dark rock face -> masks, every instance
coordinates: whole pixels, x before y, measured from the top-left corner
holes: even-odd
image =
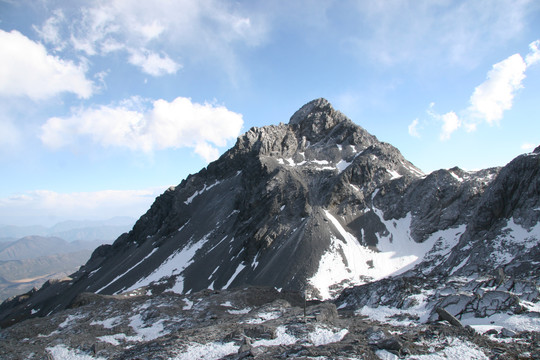
[[[138,221],[130,232],[119,237],[113,244],[96,249],[90,261],[69,279],[0,304],[0,324],[4,327],[30,317],[43,316],[69,307],[79,294],[86,292],[111,295],[150,286],[160,292],[167,291],[183,294],[210,289],[227,289],[244,286],[270,286],[289,291],[300,291],[315,299],[335,298],[346,288],[335,303],[341,308],[355,311],[383,306],[399,309],[403,316],[423,322],[437,320],[436,307],[459,319],[488,317],[505,310],[530,315],[537,312],[540,255],[538,243],[540,236],[540,155],[538,151],[519,157],[504,167],[469,172],[456,168],[436,171],[426,175],[405,159],[396,148],[380,141],[336,110],[325,99],[317,99],[305,105],[292,116],[289,123],[251,129],[237,139],[235,146],[206,168],[164,192]],[[387,346],[396,346],[400,341],[388,340]]]

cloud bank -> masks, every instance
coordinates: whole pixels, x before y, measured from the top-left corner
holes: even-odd
[[[62,220],[101,220],[119,216],[127,216],[137,218],[146,212],[156,197],[164,191],[166,187],[157,187],[141,190],[109,190],[90,192],[61,193],[47,190],[39,190],[27,192],[0,199],[0,217],[3,223],[27,225],[32,224],[46,224],[51,222],[55,223]]]
[[[524,58],[519,54],[515,54],[493,65],[491,70],[487,73],[486,80],[475,88],[469,99],[469,107],[457,114],[453,110],[442,115],[435,112],[431,103],[427,113],[441,124],[440,140],[448,140],[454,132],[463,127],[469,132],[476,130],[479,124],[486,123],[490,125],[498,124],[503,117],[504,113],[512,108],[515,96],[519,90],[523,88],[523,81],[526,77],[526,70],[540,61],[540,39],[529,44],[530,51]],[[416,137],[420,136],[417,131],[418,121],[414,120],[409,126],[409,134]]]
[[[161,99],[154,101],[148,106],[148,102],[139,98],[131,98],[119,104],[75,109],[70,117],[51,117],[42,127],[41,139],[44,144],[53,149],[64,147],[76,142],[79,137],[88,137],[94,142],[105,147],[120,147],[147,152],[169,148],[191,148],[208,162],[216,159],[220,153],[217,147],[222,147],[239,135],[243,125],[242,115],[231,111],[223,106],[193,103],[189,98],[179,97],[170,102]]]
[[[470,99],[471,106],[468,109],[472,117],[484,120],[491,125],[498,122],[503,116],[503,112],[512,108],[513,100],[516,93],[522,86],[522,82],[525,77],[525,73],[527,66],[521,55],[515,54],[494,65],[487,75],[487,79],[480,86],[476,87]]]
[[[357,13],[356,24],[362,24],[362,31],[349,38],[348,44],[358,49],[362,55],[367,54],[376,61],[385,65],[392,65],[414,61],[421,63],[423,67],[433,59],[442,60],[450,64],[476,66],[481,55],[490,49],[512,38],[522,31],[527,19],[527,10],[530,6],[532,0],[502,0],[494,2],[489,0],[465,1],[398,0],[394,1],[356,1]]]
[[[0,30],[0,87],[0,96],[25,96],[35,100],[47,99],[61,93],[66,92],[75,94],[80,98],[89,98],[93,92],[93,82],[87,79],[85,74],[87,69],[84,63],[77,64],[68,60],[63,60],[56,56],[50,55],[42,44],[33,41],[15,30],[8,32]]]
[[[183,66],[179,59],[206,57],[218,57],[222,65],[234,58],[234,46],[238,44],[256,45],[264,38],[265,30],[261,24],[254,24],[248,13],[244,13],[241,7],[215,0],[202,0],[198,1],[182,0],[177,1],[159,0],[148,2],[133,0],[100,0],[88,2],[86,6],[68,7],[57,10],[40,26],[35,28],[43,41],[60,50],[71,48],[85,56],[107,56],[114,52],[126,57],[127,62],[139,68],[142,72],[154,76],[161,76],[175,73]]]

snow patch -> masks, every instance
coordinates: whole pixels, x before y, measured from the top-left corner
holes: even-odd
[[[442,343],[441,341],[426,342],[426,344],[432,352],[428,355],[415,355],[406,357],[405,359],[425,360],[461,360],[466,359],[487,360],[489,359],[479,347],[473,343],[468,341],[462,340],[458,338],[451,338],[446,342]],[[377,350],[376,355],[383,360],[394,360],[403,359],[403,357],[399,357],[389,351],[383,350]],[[436,351],[436,349],[440,348],[444,347],[440,350]]]
[[[231,277],[227,283],[224,287],[224,289],[228,289],[230,285],[241,271],[245,268],[245,265],[241,264],[243,263],[240,263],[237,268],[235,272]]]
[[[458,182],[463,182],[464,180],[464,179],[460,177],[456,174],[454,172],[450,172],[451,176],[455,178]]]
[[[97,337],[98,340],[117,346],[121,344],[120,340],[127,341],[129,337],[125,335],[127,334],[121,333],[117,333],[119,334],[107,335]]]
[[[341,284],[340,288],[344,286],[360,285],[367,282],[402,273],[408,270],[426,258],[431,258],[448,252],[457,244],[458,236],[464,231],[465,226],[440,231],[433,234],[423,243],[418,243],[410,236],[410,226],[412,217],[409,212],[404,218],[385,220],[381,211],[375,208],[373,210],[378,216],[389,232],[384,236],[377,234],[378,239],[377,252],[362,245],[355,236],[346,231],[340,223],[329,211],[325,210],[325,216],[333,225],[337,231],[336,236],[331,236],[329,248],[320,259],[317,272],[308,281],[319,293],[319,297],[326,299],[332,298],[340,289],[336,289],[335,284]]]
[[[418,243],[411,237],[410,228],[412,217],[410,211],[404,218],[385,220],[382,211],[374,207],[373,210],[388,231],[388,234],[383,236],[377,234],[378,242],[377,248],[381,253],[385,254],[386,266],[393,269],[392,275],[398,275],[410,269],[423,260],[429,260],[437,256],[441,256],[448,253],[458,242],[460,234],[464,232],[466,225],[461,225],[457,227],[438,231],[434,233],[422,243]]]
[[[139,265],[152,255],[159,249],[156,247],[148,254],[142,259],[126,271],[120,275],[119,275],[106,285],[96,291],[95,293],[100,293],[101,291],[117,281],[118,280],[130,272]]]
[[[68,326],[73,322],[83,318],[86,316],[82,315],[68,315],[65,319],[58,327],[60,328],[64,328]]]
[[[252,269],[256,269],[259,263],[258,258],[260,254],[261,253],[257,253],[252,262],[251,267]]]
[[[215,183],[209,186],[208,186],[205,184],[204,183],[203,189],[197,191],[192,195],[185,201],[183,202],[187,205],[191,204],[195,197],[209,190],[215,186],[221,183],[220,181],[216,181]]]
[[[184,298],[184,301],[186,305],[183,306],[182,310],[187,311],[192,309],[194,304],[194,302],[186,298],[185,300]]]
[[[315,346],[319,346],[341,341],[348,333],[348,329],[342,329],[338,331],[334,331],[329,329],[317,326],[315,331],[309,333],[308,336],[310,342]]]
[[[100,321],[95,320],[90,323],[91,326],[100,325],[104,327],[104,328],[111,329],[113,328],[121,322],[122,318],[123,317],[118,316],[114,317],[108,318],[104,320],[98,320]]]
[[[183,352],[170,360],[192,360],[196,359],[201,360],[214,360],[219,359],[225,356],[238,352],[239,346],[234,344],[234,342],[223,343],[219,342],[215,342],[206,344],[192,343],[186,348],[182,351]]]
[[[430,309],[427,308],[427,297],[423,294],[417,294],[409,297],[412,301],[412,299],[416,300],[417,304],[406,309],[402,309],[386,306],[381,306],[375,307],[364,306],[355,312],[355,314],[367,316],[372,320],[397,326],[407,326],[414,325],[418,323],[425,323],[429,317],[430,313]],[[411,319],[406,319],[409,314]],[[416,318],[419,320],[410,320]]]
[[[359,187],[353,184],[349,184],[353,189],[355,191],[359,192],[362,190],[359,188],[357,188]]]
[[[65,344],[60,344],[53,347],[47,347],[46,349],[50,354],[54,360],[107,360],[102,357],[94,357],[83,353],[79,351],[67,348]]]
[[[506,227],[501,230],[501,234],[492,242],[494,249],[490,256],[492,261],[497,265],[501,265],[506,264],[513,260],[516,253],[521,249],[529,250],[538,245],[540,241],[540,223],[537,223],[535,226],[528,230],[516,223],[513,217],[508,220]]]
[[[140,339],[140,341],[148,341],[156,339],[168,333],[169,332],[164,331],[163,323],[164,319],[162,319],[156,322],[151,324],[150,326],[146,326],[140,314],[136,314],[130,318],[130,325],[135,332],[137,333],[137,337],[128,337],[131,339]]]
[[[248,307],[248,308],[241,309],[235,310],[237,309],[233,309],[227,310],[228,313],[236,315],[241,315],[249,313],[251,310],[252,309]]]
[[[305,344],[308,346],[319,346],[341,341],[348,333],[347,329],[334,330],[318,326],[313,331],[307,334],[307,340],[311,344]],[[301,339],[287,333],[287,327],[282,325],[276,328],[276,337],[273,339],[263,339],[252,342],[252,347],[267,346],[291,345],[296,343]]]
[[[259,324],[272,320],[277,319],[282,315],[280,311],[272,311],[270,312],[266,312],[258,313],[255,318],[249,319],[245,321],[245,323],[250,324]]]
[[[496,313],[490,316],[482,318],[475,318],[472,314],[468,313],[462,316],[460,320],[463,325],[469,325],[474,328],[478,328],[480,326],[487,330],[494,329],[498,330],[504,327],[513,331],[519,332],[524,331],[533,331],[540,332],[540,318],[536,318],[531,316],[516,314]]]
[[[140,287],[149,285],[151,283],[159,280],[164,277],[175,275],[179,275],[176,280],[176,283],[171,290],[174,292],[181,293],[183,292],[183,277],[179,274],[193,262],[193,258],[198,250],[202,248],[207,241],[212,232],[211,232],[198,241],[186,246],[182,249],[174,253],[168,258],[156,269],[152,273],[146,277],[142,278],[136,283],[130,287],[127,291],[131,291]]]
[[[399,173],[394,170],[387,169],[387,171],[391,176],[391,180],[397,179],[403,176],[399,174]]]
[[[340,160],[336,165],[336,167],[339,173],[343,172],[352,162],[348,162],[344,160]]]
[[[299,339],[291,335],[286,332],[286,326],[278,326],[276,329],[276,337],[273,339],[263,339],[255,341],[252,344],[253,347],[264,346],[269,346],[290,345],[295,344]]]
[[[101,269],[101,267],[98,268],[92,271],[88,274],[88,277],[92,277],[95,273]]]
[[[189,223],[191,219],[187,219],[189,220],[181,226],[177,231],[180,232],[183,230],[186,225],[188,225],[188,223]]]
[[[452,275],[457,271],[463,267],[468,261],[470,257],[470,255],[468,256],[459,263],[461,264],[459,264],[451,270],[450,275]]]

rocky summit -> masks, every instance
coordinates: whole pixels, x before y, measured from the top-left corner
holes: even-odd
[[[9,299],[0,305],[0,339],[11,339],[2,356],[7,356],[23,346],[32,354],[75,354],[124,358],[152,358],[152,350],[162,358],[180,358],[191,351],[202,351],[205,358],[269,358],[293,356],[308,358],[419,358],[431,352],[441,357],[457,351],[464,358],[508,358],[537,356],[540,327],[540,223],[540,148],[518,157],[503,167],[470,172],[455,168],[425,174],[404,158],[396,147],[380,141],[335,109],[323,98],[302,106],[287,123],[251,129],[217,160],[159,196],[130,232],[122,235],[112,244],[97,248],[88,262],[68,278],[48,282],[40,289]],[[194,303],[201,304],[199,313],[191,311]],[[84,340],[70,335],[84,333]]]

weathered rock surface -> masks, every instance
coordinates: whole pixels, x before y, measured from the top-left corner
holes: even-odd
[[[357,359],[416,358],[425,354],[444,358],[458,354],[463,358],[487,359],[538,358],[540,351],[538,333],[517,332],[505,328],[488,335],[481,335],[466,328],[453,326],[445,322],[404,326],[379,323],[358,314],[340,310],[331,302],[316,303],[308,302],[304,312],[302,297],[297,293],[283,293],[271,288],[253,288],[219,291],[206,290],[188,295],[181,295],[168,292],[157,294],[155,288],[147,288],[120,296],[80,295],[77,306],[56,313],[47,318],[32,319],[0,331],[0,358],[5,359],[79,358],[90,359],[268,359],[296,357],[307,359]]]
[[[317,99],[305,105],[292,116],[289,123],[250,129],[219,159],[161,195],[128,233],[122,235],[113,244],[99,247],[85,266],[66,280],[15,298],[0,305],[0,326],[5,327],[29,318],[55,314],[90,297],[79,295],[88,292],[117,296],[150,288],[153,294],[175,293],[181,296],[201,291],[249,286],[267,286],[304,293],[311,299],[333,299],[341,312],[367,316],[389,326],[431,327],[443,317],[464,326],[452,326],[450,332],[495,331],[498,337],[502,328],[534,339],[540,330],[540,245],[540,151],[522,155],[503,167],[470,172],[455,168],[424,174],[404,158],[396,148],[380,141],[336,110],[325,99]],[[233,356],[262,356],[260,343],[245,339],[279,338],[278,329],[244,327],[233,343],[244,350]],[[402,339],[373,329],[382,338],[372,344],[363,338],[361,345],[387,352],[417,351]],[[289,355],[310,356],[317,347],[294,344]],[[298,338],[316,330],[304,327],[286,330]],[[357,326],[352,319],[348,331]]]

